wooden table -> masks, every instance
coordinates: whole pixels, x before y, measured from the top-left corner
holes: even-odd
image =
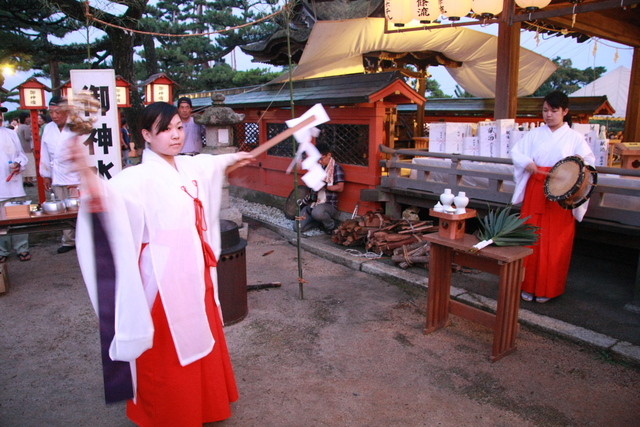
[[[492,363],[516,350],[515,343],[518,331],[518,313],[520,301],[521,283],[524,277],[523,259],[532,253],[532,249],[518,246],[506,247],[489,246],[475,253],[467,252],[479,241],[476,237],[466,234],[460,239],[446,239],[435,233],[423,236],[431,243],[426,326],[425,333],[430,333],[448,325],[449,312],[494,329],[493,347],[490,359]],[[494,274],[499,276],[499,293],[496,313],[495,315],[450,299],[450,285],[453,262],[460,265]]]
[[[0,219],[0,235],[28,234],[38,232],[55,231],[69,229],[75,229],[76,220],[77,216],[77,212],[67,212],[60,214],[43,214],[39,216],[32,215],[29,217],[10,219]]]

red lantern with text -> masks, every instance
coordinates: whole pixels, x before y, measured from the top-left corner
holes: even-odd
[[[115,77],[116,81],[116,96],[117,104],[119,108],[126,108],[131,107],[130,100],[130,90],[131,84],[120,76],[118,75]]]
[[[177,84],[163,73],[153,75],[142,84],[145,88],[145,99],[144,104],[148,105],[154,102],[162,102],[173,103],[173,86]]]
[[[20,108],[30,110],[32,132],[34,149],[34,156],[36,163],[36,170],[38,189],[39,202],[42,203],[45,201],[44,188],[44,184],[39,172],[40,154],[41,143],[39,134],[38,119],[38,110],[42,110],[46,109],[45,92],[51,90],[33,77],[19,85],[20,99]]]
[[[62,85],[60,89],[61,91],[61,95],[67,99],[69,103],[73,103],[73,93],[71,85],[71,81],[69,81]]]
[[[45,95],[45,90],[49,91],[48,87],[41,83],[33,77],[32,77],[27,80],[18,86],[20,94],[20,109],[38,110],[46,108]]]

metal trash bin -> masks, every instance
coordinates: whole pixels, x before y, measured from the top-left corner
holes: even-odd
[[[247,298],[246,253],[245,248],[247,243],[245,239],[240,238],[237,223],[227,220],[220,220],[221,242],[221,255],[217,265],[218,287],[218,294],[223,316],[223,322],[225,326],[236,323],[244,319],[248,312]]]

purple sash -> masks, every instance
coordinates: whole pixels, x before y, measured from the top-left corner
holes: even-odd
[[[115,334],[115,297],[116,273],[111,248],[103,226],[101,214],[97,213],[91,213],[96,266],[101,348],[105,396],[105,402],[109,404],[134,398],[130,366],[129,362],[112,361],[109,356],[109,348]]]

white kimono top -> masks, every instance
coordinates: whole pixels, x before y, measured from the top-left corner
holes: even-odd
[[[7,183],[6,179],[11,173],[9,162],[17,162],[21,164],[20,172],[24,170],[25,165],[29,162],[23,151],[17,133],[10,129],[0,126],[0,201],[6,200],[12,198],[26,196],[23,186],[22,176],[19,173],[13,176],[11,180]]]
[[[44,126],[41,141],[41,153],[39,170],[41,177],[52,178],[52,185],[62,186],[69,185],[76,185],[80,184],[80,175],[74,170],[74,166],[67,154],[69,146],[69,139],[77,135],[69,129],[69,125],[67,123],[61,131],[56,123],[51,122]]]
[[[152,345],[154,332],[151,310],[158,291],[161,296],[179,359],[183,366],[201,358],[212,350],[214,343],[205,311],[205,267],[202,248],[195,224],[195,210],[193,200],[181,187],[203,202],[207,229],[203,234],[218,259],[221,251],[219,220],[222,187],[226,168],[237,161],[236,154],[217,155],[175,156],[176,169],[151,150],[145,149],[142,164],[125,169],[104,185],[105,198],[108,208],[106,226],[116,268],[116,303],[115,336],[108,351],[112,360],[133,361]],[[82,202],[77,225],[76,243],[83,275],[94,309],[98,312],[94,251],[89,213],[84,210]],[[214,286],[214,296],[219,307],[216,268],[209,270]],[[149,244],[142,250],[143,243]]]
[[[518,141],[512,149],[511,154],[514,166],[514,175],[516,186],[511,202],[515,204],[522,202],[530,173],[525,171],[525,167],[532,162],[541,167],[552,167],[559,161],[569,156],[577,155],[581,156],[586,164],[594,165],[595,157],[582,134],[570,128],[566,122],[560,128],[553,132],[545,125],[534,129],[527,133],[522,139]],[[573,215],[578,221],[582,220],[587,210],[588,202],[572,211]]]

